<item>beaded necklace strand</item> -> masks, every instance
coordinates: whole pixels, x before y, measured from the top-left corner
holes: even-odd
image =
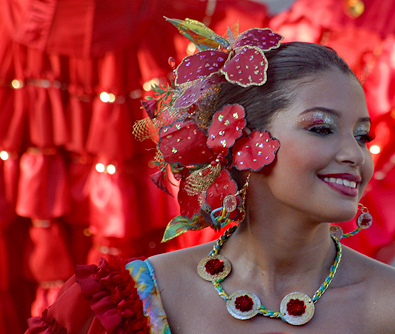
[[[209,255],[201,260],[198,266],[198,273],[204,279],[212,282],[220,297],[225,300],[228,312],[234,317],[241,320],[249,319],[259,314],[272,318],[278,318],[292,325],[302,325],[310,321],[314,314],[314,304],[320,299],[331,283],[336,273],[342,257],[342,247],[337,238],[332,235],[331,236],[336,246],[336,257],[334,262],[330,269],[330,273],[311,299],[306,294],[299,292],[293,292],[285,296],[281,302],[280,307],[280,311],[275,312],[265,308],[260,301],[258,296],[251,292],[246,290],[239,290],[230,295],[225,292],[220,283],[228,276],[231,270],[231,265],[229,260],[219,254],[219,252],[224,243],[232,234],[238,226],[234,226],[226,231],[217,241]]]

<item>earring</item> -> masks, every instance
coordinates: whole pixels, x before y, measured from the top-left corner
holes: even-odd
[[[366,229],[370,227],[372,225],[373,219],[372,215],[370,214],[368,209],[365,206],[360,203],[359,202],[358,208],[360,212],[360,213],[357,219],[357,223],[358,227],[362,229]]]
[[[220,230],[220,229],[228,224],[232,221],[238,223],[239,223],[244,219],[245,213],[245,205],[246,195],[249,183],[251,173],[249,173],[247,177],[246,181],[241,190],[240,190],[234,195],[228,195],[224,198],[222,207],[216,209],[212,211],[210,215],[212,220],[216,226],[216,230]],[[230,214],[237,210],[238,211],[235,217],[229,218]],[[240,205],[238,205],[238,196],[241,195]],[[220,212],[219,216],[215,217],[215,214],[219,213]]]
[[[334,225],[330,227],[330,234],[334,237],[339,240],[341,239],[350,237],[355,235],[363,229],[367,229],[368,228],[372,225],[373,219],[373,218],[369,212],[369,210],[363,204],[359,203],[358,208],[359,214],[356,220],[357,226],[357,227],[354,231],[347,233],[344,234],[342,229],[340,226]]]

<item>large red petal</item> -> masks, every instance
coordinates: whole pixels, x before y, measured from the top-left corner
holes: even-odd
[[[196,124],[192,121],[182,122],[184,121],[177,121],[169,126],[161,127],[159,135],[160,135],[159,148],[163,155],[166,162],[171,163],[178,163],[185,166],[204,163],[212,160],[213,154],[207,146],[206,142],[207,138],[204,132],[198,128]]]
[[[197,80],[194,84],[189,87],[178,97],[174,103],[174,108],[186,108],[197,102],[202,95],[202,93],[212,86],[219,84],[225,81],[224,76],[218,73],[213,73],[213,74],[203,79]]]
[[[236,182],[232,179],[230,174],[228,170],[224,169],[220,173],[207,190],[206,195],[206,203],[210,206],[211,210],[214,210],[221,207],[224,199],[228,194],[234,195],[237,191],[237,186]]]
[[[204,200],[204,193],[192,194],[187,191],[185,186],[187,182],[186,179],[181,179],[180,186],[178,194],[178,201],[180,205],[180,214],[185,217],[192,218],[196,214],[200,212],[202,204]]]
[[[165,174],[161,169],[150,176],[151,179],[157,187],[163,191],[171,196],[173,196],[169,191],[166,186],[166,181]]]
[[[184,58],[180,65],[179,65],[175,71],[176,77],[175,81],[176,85],[179,85],[197,80],[208,76],[214,73],[219,71],[225,63],[227,59],[228,55],[226,52],[215,50],[205,50]]]
[[[241,47],[247,45],[251,46],[255,46],[265,51],[275,48],[279,46],[280,42],[283,38],[282,36],[275,33],[269,28],[262,29],[256,28],[248,30],[239,35],[233,48]]]
[[[255,85],[256,86],[263,85],[266,81],[267,60],[262,50],[257,47],[243,46],[237,53],[221,70],[221,71],[225,76],[228,82],[234,83],[244,87]]]
[[[207,144],[214,153],[226,155],[229,148],[234,144],[235,140],[241,136],[242,131],[246,124],[245,118],[245,113],[244,108],[240,105],[236,104],[234,105],[227,105],[214,114],[212,123],[209,129],[207,143]]]
[[[253,131],[249,137],[241,137],[235,144],[233,150],[233,162],[237,169],[242,170],[248,169],[254,171],[260,170],[264,166],[271,163],[275,159],[275,154],[281,145],[278,140],[270,137],[270,133],[266,132]]]
[[[203,84],[203,80],[198,80],[196,83],[186,89],[176,100],[174,104],[174,108],[185,108],[190,106],[193,104],[200,98]]]

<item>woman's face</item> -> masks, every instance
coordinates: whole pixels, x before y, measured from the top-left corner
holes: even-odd
[[[280,141],[281,146],[277,154],[277,158],[270,172],[263,179],[274,199],[279,203],[308,214],[315,219],[322,221],[345,221],[353,218],[356,213],[358,204],[364,190],[373,173],[373,163],[366,144],[369,139],[370,121],[363,90],[355,78],[336,69],[316,74],[309,82],[296,85],[296,94],[291,106],[278,112],[273,118],[269,128],[272,135]]]

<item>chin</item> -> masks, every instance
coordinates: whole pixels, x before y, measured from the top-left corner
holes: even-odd
[[[346,211],[340,212],[330,220],[331,222],[336,223],[346,222],[354,219],[357,213],[357,210],[353,209],[354,210],[349,210],[347,213]]]

